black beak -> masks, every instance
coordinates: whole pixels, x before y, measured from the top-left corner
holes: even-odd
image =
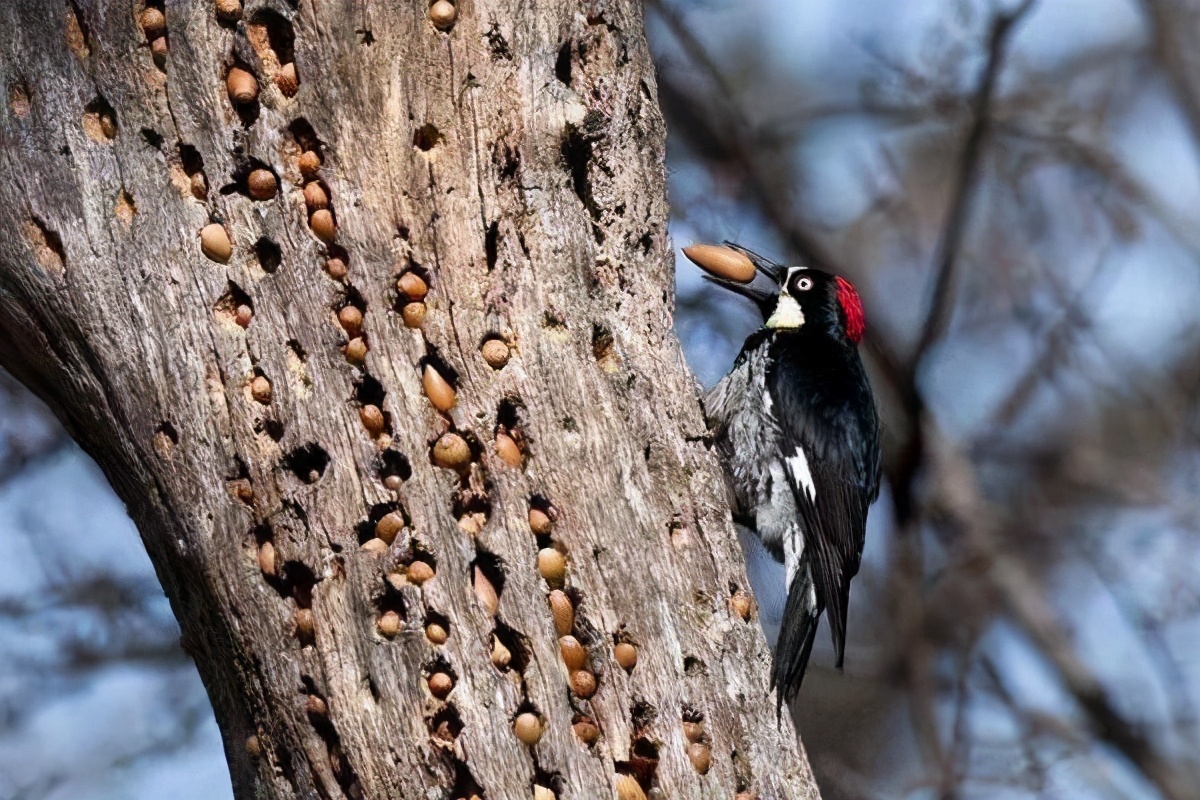
[[[726,240],[723,245],[742,253],[748,257],[754,265],[758,273],[754,280],[747,284],[703,274],[704,279],[752,301],[760,311],[764,321],[770,316],[776,305],[780,289],[779,284],[785,268],[753,251]]]

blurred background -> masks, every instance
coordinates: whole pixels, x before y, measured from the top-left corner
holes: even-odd
[[[854,586],[845,673],[837,673],[823,632],[795,712],[826,800],[842,798],[1200,798],[1200,239],[1200,7],[1166,0],[796,0],[647,0],[647,21],[668,125],[672,234],[677,245],[729,239],[788,262],[823,267],[852,279],[866,304],[869,334],[864,351],[885,420],[886,487],[871,516],[864,566]],[[0,798],[230,798],[221,745],[205,695],[134,529],[99,472],[25,389],[0,375]],[[757,322],[749,306],[706,283],[679,257],[677,327],[692,368],[705,387],[718,381]],[[783,571],[754,550],[750,563],[768,634],[773,636],[783,602]]]

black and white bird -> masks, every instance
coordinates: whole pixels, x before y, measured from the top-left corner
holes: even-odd
[[[864,332],[864,317],[858,294],[847,280],[816,269],[777,264],[736,245],[727,245],[753,264],[753,282],[706,276],[710,280],[754,302],[762,314],[764,325],[747,339],[731,370],[704,398],[705,413],[726,472],[735,522],[753,530],[769,552],[786,566],[787,598],[772,671],[772,687],[778,689],[778,703],[790,702],[800,688],[822,612],[827,616],[839,670],[844,660],[850,582],[860,567],[868,508],[878,495],[880,480],[879,422],[873,395],[857,349]],[[713,259],[702,254],[697,263],[704,268]]]

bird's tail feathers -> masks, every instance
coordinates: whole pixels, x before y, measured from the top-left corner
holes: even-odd
[[[821,612],[809,566],[805,558],[795,572],[790,585],[784,615],[775,653],[771,681],[772,688],[777,690],[777,715],[781,713],[784,704],[790,704],[799,690],[810,658]]]

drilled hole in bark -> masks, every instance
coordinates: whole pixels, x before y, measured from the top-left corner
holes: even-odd
[[[330,462],[330,457],[325,449],[315,443],[308,443],[294,449],[285,456],[283,462],[284,466],[303,482],[309,484],[316,483],[323,475]]]
[[[566,40],[560,47],[556,58],[554,70],[556,78],[567,87],[571,87],[572,71],[572,40]]]
[[[683,664],[684,672],[685,676],[690,677],[697,677],[707,674],[707,670],[706,666],[702,660],[694,656],[685,656]]]
[[[441,743],[452,744],[462,731],[463,725],[460,714],[453,704],[447,704],[426,720],[431,737]]]
[[[85,132],[93,141],[102,142],[108,142],[116,137],[118,129],[117,113],[103,96],[99,95],[85,106],[82,123]]]
[[[657,744],[643,736],[639,736],[634,739],[629,761],[616,763],[617,772],[632,775],[644,789],[648,791],[653,784],[659,760],[659,749]]]
[[[153,446],[160,456],[167,457],[178,443],[179,439],[177,431],[170,421],[161,421],[157,427],[153,440]]]
[[[164,137],[152,128],[146,127],[140,128],[140,134],[148,146],[161,152],[164,141]]]
[[[530,662],[532,651],[528,638],[502,622],[498,622],[492,634],[507,653],[507,664],[498,664],[493,656],[493,664],[502,671],[514,671],[518,674],[524,674]]]
[[[575,126],[569,126],[561,144],[561,154],[571,177],[573,190],[592,218],[592,230],[595,241],[602,244],[604,240],[604,233],[599,224],[601,214],[592,194],[589,178],[589,166],[592,156],[592,144]]]
[[[346,797],[362,797],[355,772],[341,747],[339,735],[326,714],[314,713],[310,710],[308,717],[315,730],[325,743],[332,772]],[[310,698],[317,697],[323,705],[325,700],[315,693],[308,694]],[[305,682],[312,683],[306,677]]]
[[[255,256],[262,270],[270,274],[276,272],[282,262],[282,255],[280,247],[268,237],[262,236],[254,244]]]
[[[392,449],[388,449],[383,452],[380,457],[381,464],[379,470],[380,477],[389,488],[393,488],[389,483],[389,478],[395,478],[402,482],[410,479],[412,472],[409,460],[399,451]]]
[[[369,374],[365,374],[355,383],[354,394],[354,400],[360,404],[368,404],[382,407],[386,393],[379,381]]]
[[[422,152],[426,152],[430,151],[443,142],[443,137],[437,127],[430,122],[418,128],[414,133],[413,141],[413,145]]]
[[[265,418],[256,422],[254,428],[255,432],[261,434],[265,434],[275,442],[279,442],[283,437],[285,432],[285,428],[282,422],[278,420],[270,418]]]
[[[494,221],[487,226],[485,233],[485,255],[488,273],[494,270],[496,266],[498,254],[498,242],[499,236],[498,223]]]
[[[57,275],[65,271],[66,265],[65,251],[60,236],[46,225],[39,217],[31,217],[25,227],[26,237],[40,266],[47,271]]]
[[[227,281],[227,291],[218,299],[213,308],[214,314],[219,321],[228,324],[234,324],[244,327],[248,326],[253,314],[254,305],[252,299],[239,285],[232,281]]]
[[[246,197],[257,200],[270,199],[263,196],[256,196],[250,184],[252,174],[255,181],[262,181],[261,172],[269,173],[274,182],[276,193],[278,189],[278,177],[273,169],[268,165],[260,160],[251,158],[239,164],[232,175],[232,182],[220,188],[219,193],[226,196],[236,192]],[[259,188],[263,187],[263,183],[256,183]],[[270,195],[274,197],[274,192]]]
[[[323,154],[324,146],[311,124],[304,118],[299,118],[288,125],[289,132],[301,151],[315,151],[319,156]]]
[[[465,763],[452,755],[452,764],[454,771],[454,780],[449,797],[453,800],[479,800],[485,797],[484,791],[474,777]]]
[[[89,28],[77,0],[69,0],[69,6],[67,22],[67,37],[68,45],[72,51],[82,58],[90,57],[92,41]]]
[[[356,531],[359,543],[363,544],[375,538],[385,538],[389,546],[397,537],[400,530],[407,528],[411,525],[411,520],[404,506],[398,502],[389,502],[372,505],[367,518],[356,525]],[[388,522],[384,530],[378,530],[380,523],[387,516]],[[401,523],[397,530],[396,523]]]
[[[227,487],[232,495],[240,502],[247,506],[252,506],[254,498],[253,487],[246,464],[239,456],[235,456],[236,469],[233,474],[226,478]]]
[[[448,639],[451,631],[451,624],[448,617],[434,610],[427,610],[423,623],[425,627],[426,635],[432,645],[441,645]]]
[[[245,128],[249,128],[257,121],[261,110],[258,98],[257,76],[254,69],[240,60],[235,60],[230,69],[239,69],[253,76],[256,84],[253,99],[244,101],[237,101],[229,93],[227,86],[228,69],[225,76],[226,94],[235,113]]]
[[[564,793],[564,783],[560,773],[554,772],[547,772],[539,766],[535,768],[534,778],[530,787],[531,794],[537,786],[552,790],[556,797],[562,797]]]
[[[272,56],[266,52],[271,51],[279,66],[294,61],[294,32],[291,22],[281,15],[269,9],[261,9],[255,12],[246,26],[246,35],[252,46],[265,64]]]
[[[472,583],[476,599],[490,612],[494,612],[493,603],[498,604],[503,592],[505,578],[502,559],[491,553],[477,549],[476,558],[470,564],[468,578]]]

